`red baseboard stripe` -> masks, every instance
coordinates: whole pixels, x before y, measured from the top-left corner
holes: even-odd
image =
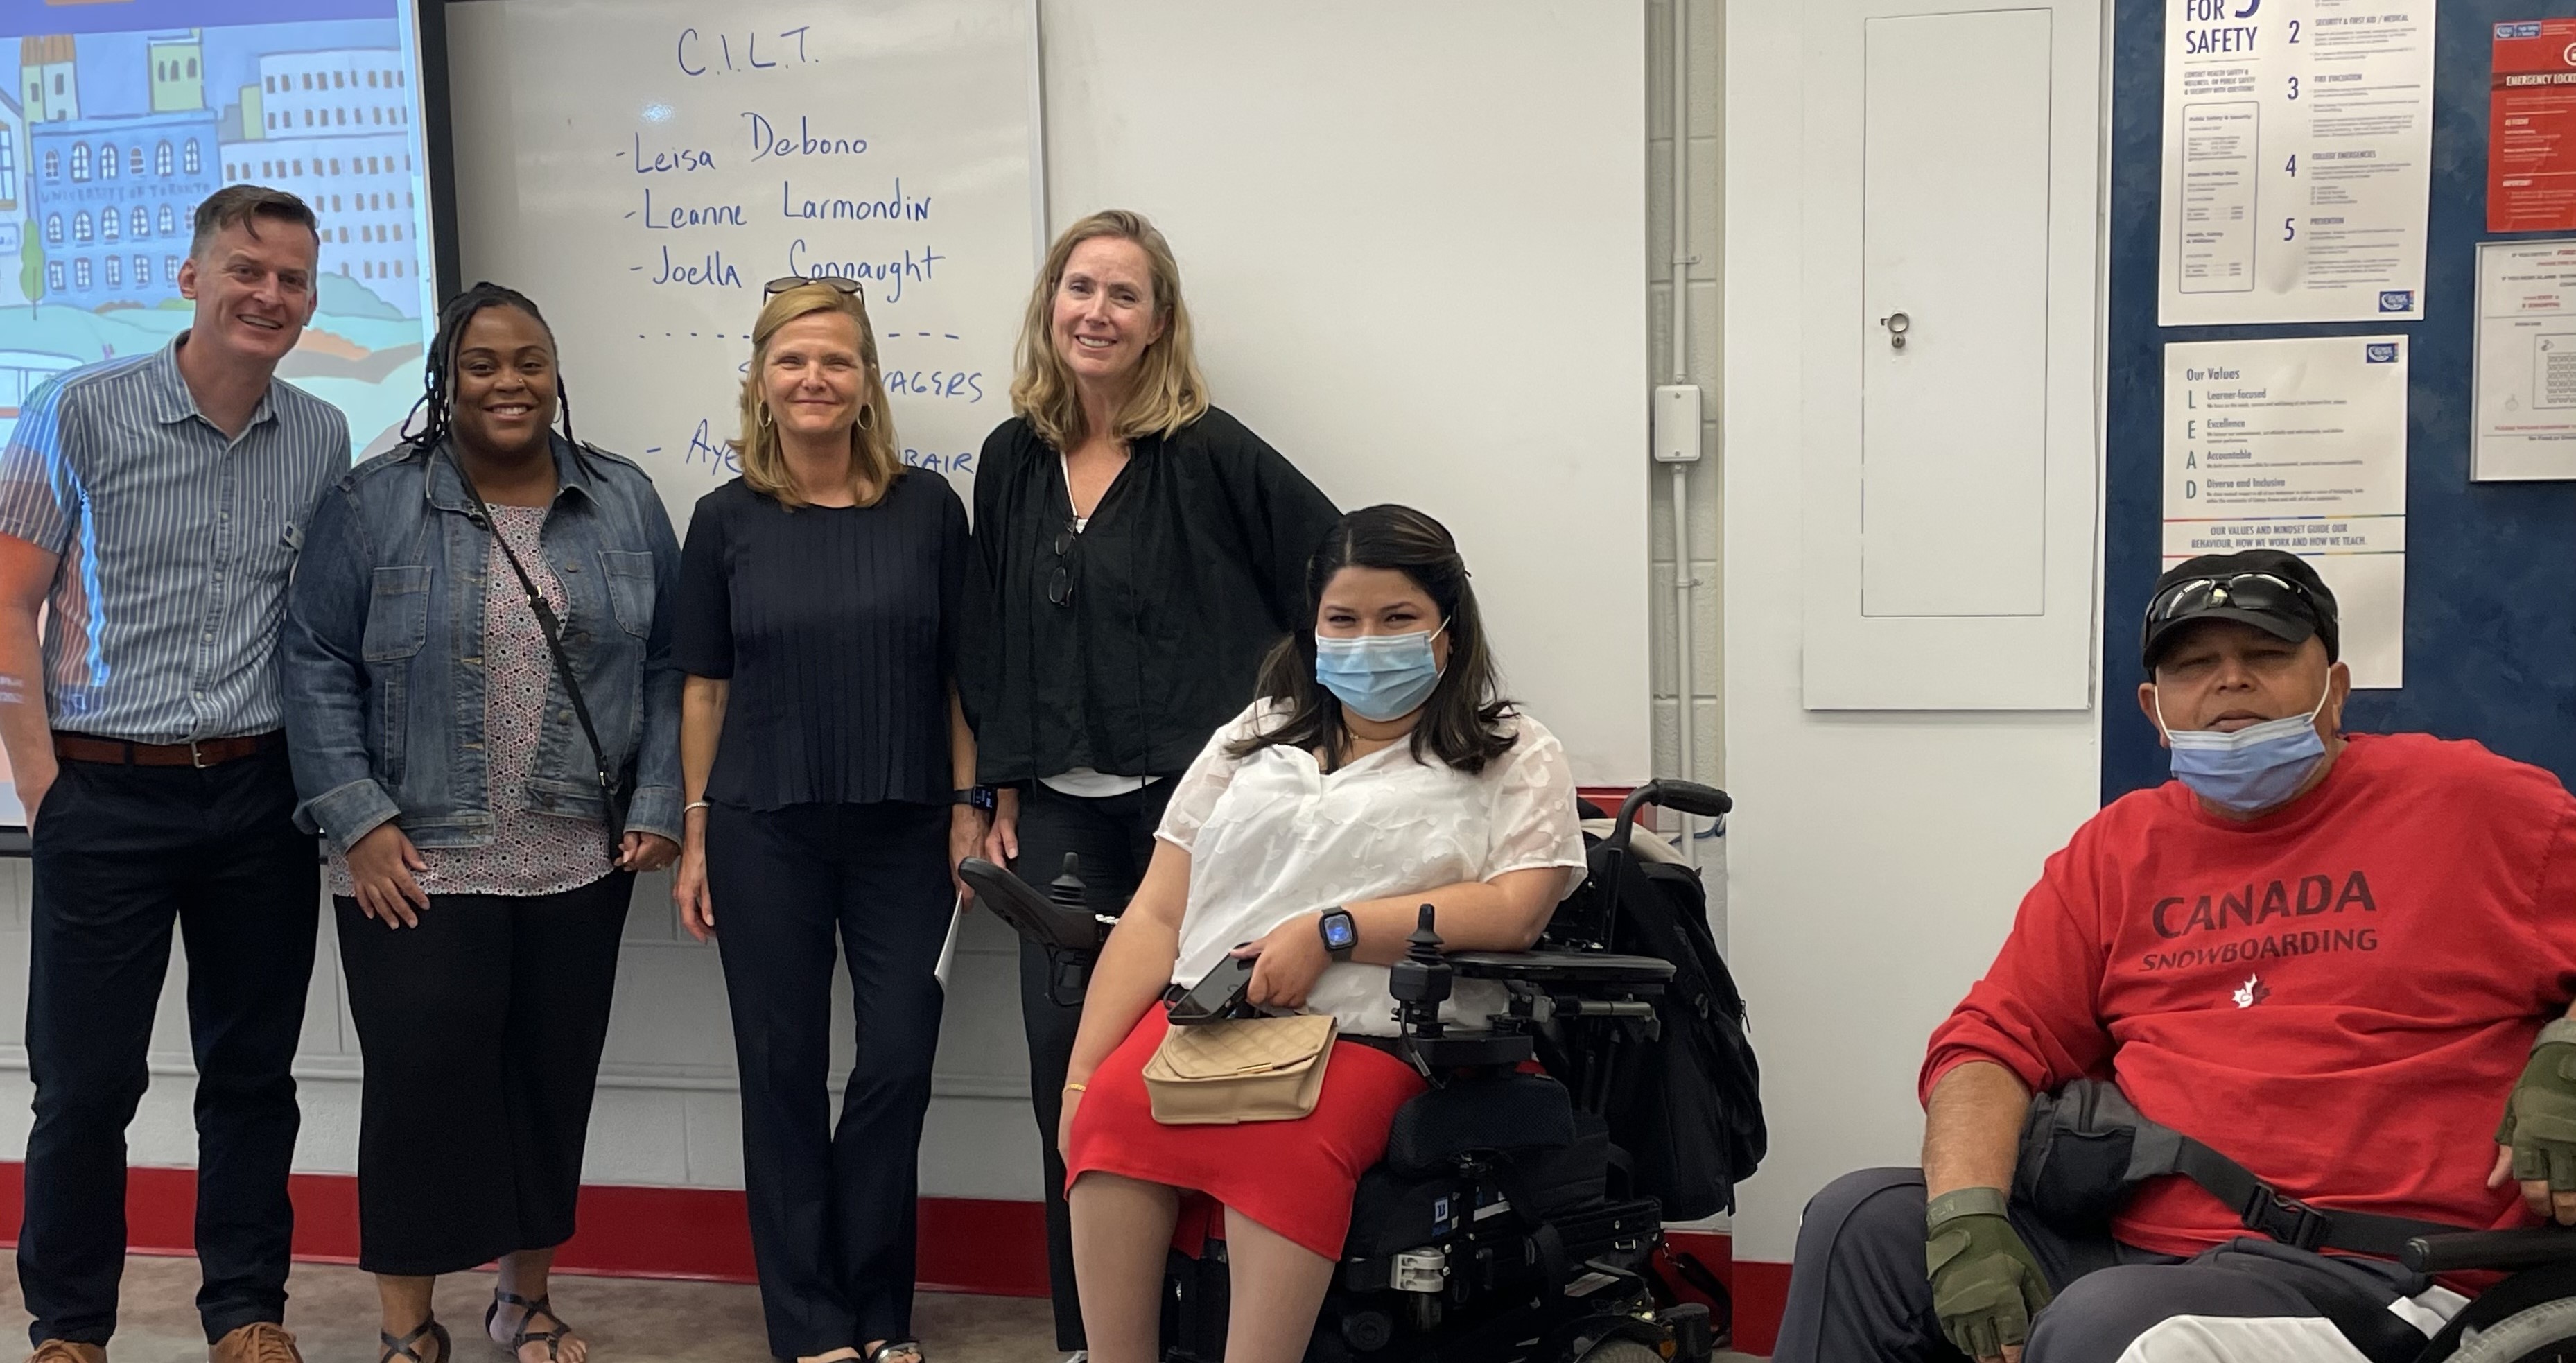
[[[749,1282],[755,1279],[743,1194],[734,1190],[593,1185],[583,1188],[578,1232],[559,1252],[555,1266],[562,1271],[597,1275]],[[919,1207],[917,1272],[923,1289],[1027,1297],[1047,1295],[1047,1271],[1042,1212],[1037,1203],[986,1199],[924,1198]],[[137,1168],[130,1171],[127,1196],[128,1246],[136,1253],[187,1255],[193,1247],[194,1172],[183,1168]],[[307,1262],[356,1263],[359,1249],[355,1179],[337,1175],[294,1175],[289,1190],[297,1211],[294,1254]],[[23,1205],[23,1164],[0,1161],[0,1243],[13,1244]]]
[[[742,1193],[733,1190],[592,1185],[583,1188],[578,1232],[557,1255],[558,1270],[605,1276],[751,1282],[755,1276]],[[1047,1295],[1047,1269],[1042,1210],[1035,1202],[935,1197],[919,1201],[917,1274],[923,1290],[1023,1297]],[[1735,1294],[1736,1348],[1762,1354],[1773,1345],[1786,1289],[1788,1265],[1733,1260],[1729,1236],[1677,1230],[1668,1236],[1672,1249],[1692,1253]],[[190,1169],[147,1167],[130,1170],[127,1197],[128,1242],[134,1253],[190,1255],[193,1244],[194,1172]],[[355,1178],[338,1175],[294,1175],[289,1189],[298,1214],[293,1249],[301,1261],[352,1264],[359,1258]],[[0,1245],[13,1246],[23,1206],[23,1164],[0,1161]]]

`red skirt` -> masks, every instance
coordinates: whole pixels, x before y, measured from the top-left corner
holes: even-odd
[[[1228,1207],[1321,1257],[1338,1260],[1345,1245],[1358,1179],[1382,1158],[1396,1110],[1428,1086],[1410,1066],[1383,1051],[1344,1040],[1336,1043],[1315,1110],[1302,1119],[1226,1125],[1165,1126],[1153,1118],[1141,1071],[1169,1028],[1163,1008],[1152,1005],[1127,1038],[1095,1071],[1081,1097],[1065,1153],[1068,1189],[1086,1172],[1097,1171],[1179,1188],[1185,1195],[1174,1247],[1193,1255],[1215,1227],[1214,1209]]]

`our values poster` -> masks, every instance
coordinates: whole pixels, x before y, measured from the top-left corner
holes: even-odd
[[[2576,231],[2576,17],[2499,23],[2493,26],[2489,133],[2487,227],[2490,232]]]
[[[2166,0],[2158,321],[2164,326],[2419,320],[2422,316],[2433,102],[2434,0]]]
[[[2180,343],[2164,347],[2165,408],[2163,565],[2168,569],[2193,556],[2268,547],[2306,558],[2339,600],[2343,653],[2357,688],[2402,686],[2406,522],[2407,339],[2394,335]]]

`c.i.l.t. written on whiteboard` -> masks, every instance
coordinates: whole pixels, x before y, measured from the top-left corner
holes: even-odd
[[[2435,19],[2434,0],[2166,0],[2158,323],[2167,326],[2421,319],[2424,313],[2425,235],[2429,200]]]
[[[721,5],[665,0],[488,0],[449,6],[460,250],[468,277],[506,282],[535,296],[556,330],[578,435],[643,463],[681,525],[700,497],[737,473],[738,396],[767,282],[787,276],[845,276],[862,285],[904,460],[966,483],[983,436],[1008,415],[1011,357],[1033,271],[1038,231],[1034,15],[1029,0],[747,0]]]

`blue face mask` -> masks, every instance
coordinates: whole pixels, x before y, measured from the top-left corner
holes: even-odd
[[[1386,722],[1401,718],[1419,708],[1434,690],[1442,674],[1431,645],[1437,630],[1402,634],[1340,638],[1316,636],[1316,679],[1351,712],[1371,721]]]
[[[2212,731],[2174,731],[2164,723],[2158,698],[2157,720],[2171,746],[2171,774],[2211,803],[2237,813],[2255,813],[2282,804],[2295,795],[2325,756],[2325,743],[2314,722],[2331,693],[2331,685],[2310,714],[2262,722],[2231,733]]]

